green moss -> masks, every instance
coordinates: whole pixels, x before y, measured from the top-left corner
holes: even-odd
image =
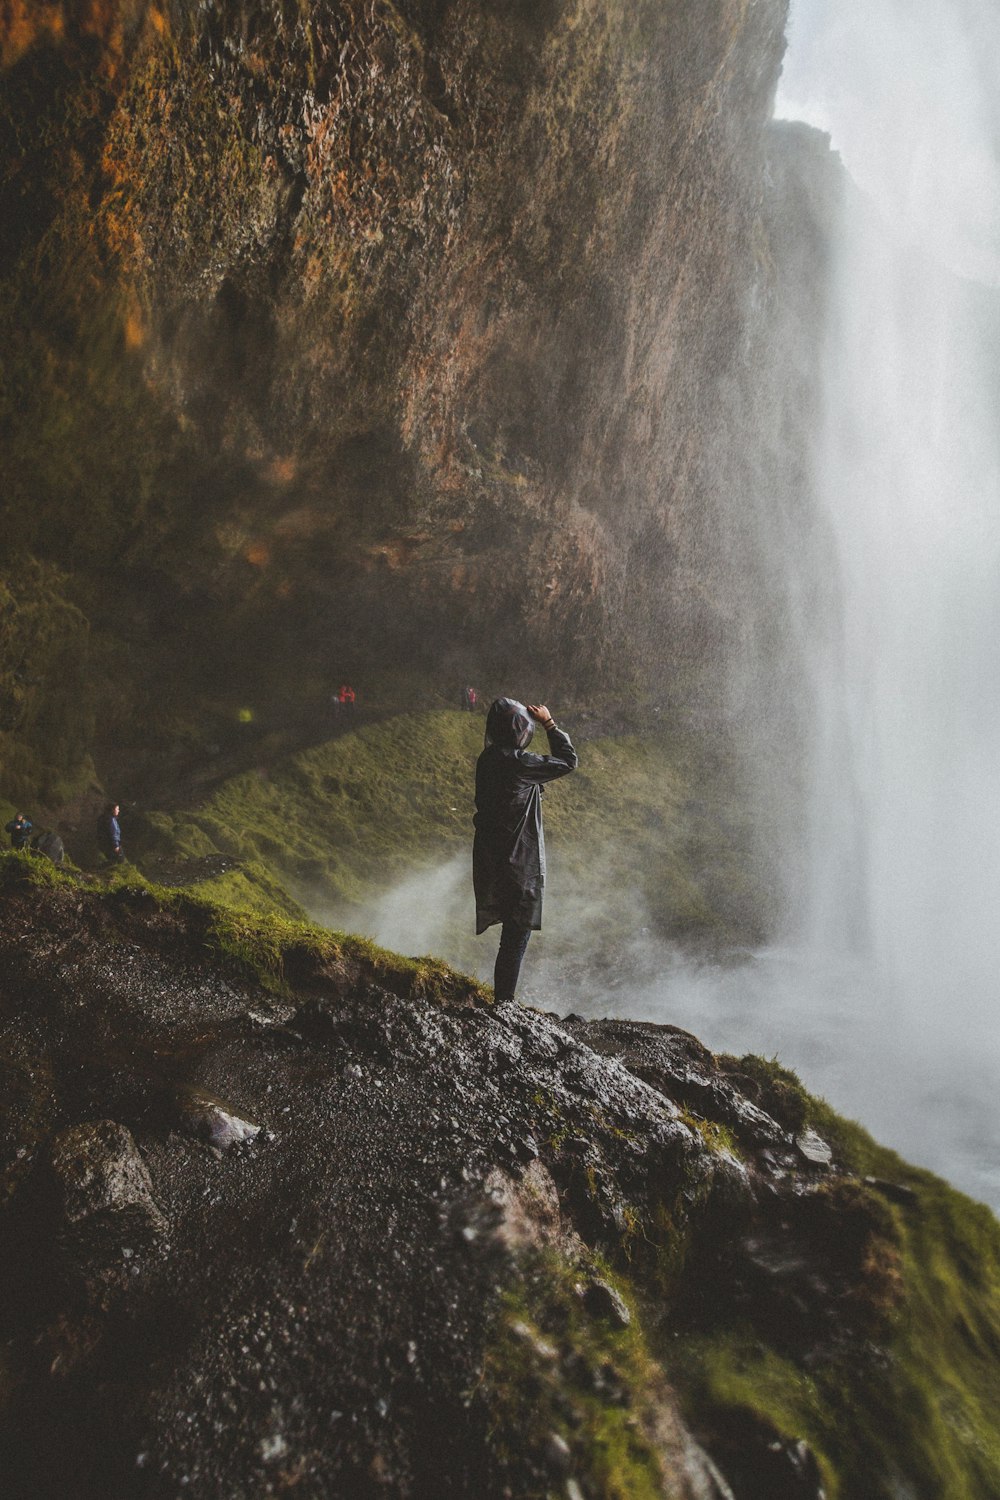
[[[283,994],[294,988],[285,970],[293,962],[299,975],[304,960],[315,975],[325,968],[333,975],[352,968],[366,975],[370,981],[395,992],[438,1001],[456,998],[483,1005],[493,999],[485,988],[434,959],[405,959],[364,939],[342,934],[271,912],[256,914],[211,902],[201,893],[163,891],[147,886],[165,904],[184,904],[207,915],[205,946],[235,967],[256,977],[267,988]]]
[[[766,1059],[749,1053],[738,1058],[725,1054],[718,1057],[719,1064],[746,1093],[790,1133],[798,1133],[811,1123],[818,1129],[826,1124],[828,1115],[832,1115],[821,1102],[809,1095],[796,1074],[775,1059]]]
[[[658,1402],[664,1394],[659,1370],[648,1352],[627,1283],[590,1258],[572,1264],[551,1251],[528,1256],[517,1285],[503,1295],[486,1356],[480,1396],[489,1411],[491,1448],[495,1466],[522,1500],[545,1500],[557,1484],[546,1450],[555,1435],[570,1448],[572,1471],[587,1491],[611,1500],[659,1500],[671,1492],[655,1439]],[[596,1273],[614,1285],[634,1308],[630,1327],[618,1330],[586,1313],[581,1295],[586,1280]]]
[[[693,1425],[715,1449],[749,1420],[783,1438],[805,1438],[817,1456],[828,1497],[849,1500],[862,1493],[873,1500],[891,1500],[903,1487],[920,1500],[989,1500],[1000,1492],[1000,1392],[995,1376],[1000,1352],[1000,1227],[990,1211],[876,1144],[860,1126],[841,1119],[822,1101],[809,1097],[792,1074],[772,1063],[743,1058],[738,1065],[801,1095],[803,1117],[833,1145],[837,1161],[847,1169],[907,1188],[914,1196],[894,1206],[853,1178],[832,1178],[816,1197],[816,1231],[853,1265],[856,1289],[842,1315],[869,1328],[867,1343],[828,1348],[809,1373],[761,1325],[724,1320],[672,1344],[666,1355]]]
[[[0,850],[0,889],[10,890],[27,887],[75,888],[77,883],[71,874],[62,870],[45,857],[25,851]]]
[[[682,1110],[680,1118],[687,1126],[698,1133],[711,1152],[727,1155],[737,1160],[742,1159],[742,1154],[732,1130],[723,1123],[707,1120],[686,1110]]]
[[[470,859],[475,761],[482,745],[482,720],[442,709],[422,714],[402,714],[355,730],[283,761],[268,772],[233,778],[199,809],[177,814],[156,813],[150,820],[156,853],[195,859],[218,854],[271,874],[297,904],[336,926],[353,926],[391,888],[408,877],[435,874],[451,858]],[[665,934],[720,941],[743,939],[748,835],[733,775],[680,738],[661,735],[583,742],[580,770],[555,786],[546,801],[546,836],[561,898],[546,909],[546,949],[555,959],[578,944],[581,906],[595,947],[609,946],[650,920]],[[447,957],[466,966],[476,963],[469,881],[460,909],[443,913]],[[251,873],[246,879],[259,887],[251,896],[226,886],[226,897],[264,910],[268,884]]]
[[[124,908],[137,904],[144,913],[156,908],[176,913],[187,920],[193,933],[200,933],[204,948],[243,975],[251,976],[276,993],[290,993],[295,986],[287,971],[292,967],[295,982],[318,980],[349,982],[351,974],[399,994],[440,1002],[456,1002],[476,1005],[492,1003],[492,993],[485,987],[434,958],[406,959],[362,938],[335,932],[275,911],[255,912],[214,900],[204,891],[172,888],[150,882],[133,865],[118,866],[97,878],[63,871],[41,856],[11,851],[0,853],[0,889],[46,888],[80,892],[81,886]]]
[[[196,882],[198,895],[207,901],[239,911],[254,913],[261,916],[278,914],[303,922],[308,921],[306,912],[288,894],[280,882],[266,866],[256,861],[227,870],[222,874]]]

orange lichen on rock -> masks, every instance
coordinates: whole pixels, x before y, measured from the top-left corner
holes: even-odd
[[[266,471],[266,477],[269,482],[276,485],[286,485],[291,483],[296,477],[298,466],[296,458],[290,454],[286,456],[275,456],[268,465]]]
[[[34,0],[0,0],[0,66],[10,68],[32,47],[41,40],[56,41],[62,38],[65,30],[65,20],[62,3],[44,4]]]
[[[126,348],[132,351],[142,348],[148,338],[148,330],[141,310],[137,302],[133,299],[129,303],[126,309],[123,325],[123,332]]]
[[[143,20],[148,20],[162,36],[168,29],[165,17],[157,7],[150,7],[147,0],[90,0],[86,3],[69,4],[64,0],[0,0],[0,67],[10,68],[37,44],[63,43],[73,36],[95,38],[105,44],[100,70],[107,78],[116,75],[122,57],[126,32],[135,33]]]
[[[417,553],[430,539],[430,534],[424,532],[396,538],[379,543],[369,549],[368,556],[374,564],[380,563],[394,573],[406,567]]]

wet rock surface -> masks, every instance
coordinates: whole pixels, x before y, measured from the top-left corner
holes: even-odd
[[[514,1006],[497,1008],[475,983],[452,975],[437,994],[346,953],[288,950],[282,994],[206,952],[203,915],[180,902],[167,909],[143,893],[114,900],[62,889],[6,892],[0,940],[3,1093],[0,1108],[0,1270],[10,1294],[1,1313],[4,1380],[1,1453],[9,1496],[143,1497],[300,1495],[526,1496],[563,1492],[601,1500],[608,1422],[665,1496],[760,1495],[731,1476],[774,1470],[788,1494],[817,1494],[813,1461],[796,1433],[739,1436],[681,1413],[658,1349],[709,1305],[783,1325],[798,1358],[854,1338],[843,1308],[861,1286],[873,1212],[866,1189],[831,1169],[846,1198],[797,1159],[792,1137],[736,1088],[696,1039],[668,1028],[554,1018]]]
[[[4,544],[36,553],[50,574],[20,602],[27,632],[42,605],[47,626],[30,645],[32,688],[16,679],[23,647],[0,658],[0,684],[30,736],[42,701],[65,732],[33,736],[37,761],[79,773],[96,733],[102,758],[161,787],[168,746],[194,776],[226,729],[214,701],[271,703],[270,729],[319,704],[309,662],[336,650],[371,673],[404,657],[438,679],[477,659],[492,673],[533,657],[585,677],[634,650],[660,675],[667,639],[681,669],[710,673],[733,626],[731,559],[722,554],[719,520],[732,487],[718,479],[721,445],[740,462],[744,426],[728,419],[727,377],[739,381],[746,308],[764,274],[757,242],[766,126],[783,49],[787,0],[724,0],[706,17],[655,1],[522,4],[327,1],[291,12],[284,0],[230,0],[211,6],[52,3],[0,12],[0,54],[7,67],[0,117],[1,274],[13,396],[2,408],[16,434],[3,519]],[[215,721],[194,757],[163,722],[163,684]],[[113,591],[102,586],[108,553],[123,555]]]
[[[112,1236],[122,1242],[155,1236],[166,1231],[166,1222],[153,1200],[149,1173],[129,1130],[113,1121],[103,1120],[72,1126],[55,1135],[49,1149],[49,1165],[59,1202],[59,1211],[69,1237],[77,1242]]]
[[[696,1037],[678,1028],[647,1023],[613,1020],[587,1021],[570,1016],[561,1024],[603,1055],[619,1059],[623,1065],[681,1107],[729,1127],[738,1141],[759,1151],[769,1148],[787,1152],[789,1141],[784,1129],[735,1085],[710,1052]]]

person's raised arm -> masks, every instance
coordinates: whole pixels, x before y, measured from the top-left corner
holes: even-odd
[[[522,773],[533,781],[544,782],[556,779],[571,772],[577,767],[578,757],[568,735],[558,728],[552,715],[545,704],[532,705],[528,704],[528,711],[546,730],[550,752],[549,756],[539,756],[526,753],[520,757]]]

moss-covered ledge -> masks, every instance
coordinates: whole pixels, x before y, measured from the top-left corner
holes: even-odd
[[[546,1495],[573,1481],[583,1496],[690,1495],[685,1469],[704,1448],[736,1495],[866,1500],[995,1500],[1000,1484],[1000,1227],[989,1211],[880,1146],[773,1060],[714,1057],[691,1036],[665,1027],[566,1020],[491,1004],[489,991],[433,959],[404,960],[368,942],[279,916],[256,916],[116,870],[103,879],[60,870],[36,855],[0,857],[5,1037],[2,1213],[18,1203],[52,1132],[97,1118],[119,1119],[137,1134],[165,1201],[185,1204],[174,1231],[191,1239],[175,1296],[212,1269],[199,1239],[247,1259],[244,1276],[257,1276],[251,1248],[233,1247],[230,1220],[211,1219],[212,1196],[231,1180],[231,1214],[253,1213],[293,1256],[286,1274],[306,1278],[298,1299],[317,1296],[312,1264],[324,1240],[328,1203],[356,1201],[367,1254],[382,1254],[392,1217],[408,1202],[420,1231],[389,1245],[420,1263],[398,1287],[398,1326],[434,1302],[438,1266],[455,1276],[438,1325],[414,1338],[417,1365],[433,1346],[457,1384],[448,1423],[464,1433],[482,1494]],[[222,1087],[267,1128],[284,1165],[277,1177],[264,1151],[203,1185],[176,1130],[176,1098]],[[509,1252],[490,1193],[498,1179],[516,1196],[544,1184],[551,1238]],[[306,1251],[287,1230],[322,1161],[329,1180],[311,1208]],[[363,1163],[389,1131],[400,1157],[371,1158],[354,1188],[349,1132]],[[803,1155],[795,1141],[811,1128],[832,1148],[829,1166]],[[358,1305],[348,1299],[329,1326],[353,1327]],[[285,1171],[295,1175],[294,1209],[282,1198]],[[414,1379],[404,1339],[398,1380]],[[109,1350],[117,1334],[89,1314]],[[165,1427],[157,1440],[169,1455],[174,1438]]]
[[[326,984],[344,990],[365,980],[395,994],[447,1004],[492,1005],[492,991],[433,957],[405,958],[361,937],[336,932],[274,912],[259,914],[213,900],[206,893],[154,884],[128,864],[97,876],[61,870],[39,854],[3,851],[0,855],[0,894],[42,893],[58,912],[59,901],[73,901],[78,911],[81,893],[95,915],[103,911],[121,928],[135,927],[161,945],[175,945],[179,956],[193,948],[243,977],[252,977],[277,996],[303,993]]]
[[[696,1282],[696,1311],[654,1346],[663,1355],[693,1429],[716,1456],[737,1494],[806,1495],[821,1483],[828,1500],[890,1500],[903,1493],[925,1500],[991,1500],[1000,1490],[1000,1225],[989,1209],[878,1144],[863,1127],[840,1116],[775,1060],[722,1058],[727,1070],[750,1086],[753,1097],[795,1130],[814,1129],[834,1149],[834,1173],[806,1198],[788,1198],[777,1216],[761,1214],[752,1248],[753,1274],[723,1286],[710,1275]],[[788,1259],[804,1255],[808,1273],[797,1276]]]

